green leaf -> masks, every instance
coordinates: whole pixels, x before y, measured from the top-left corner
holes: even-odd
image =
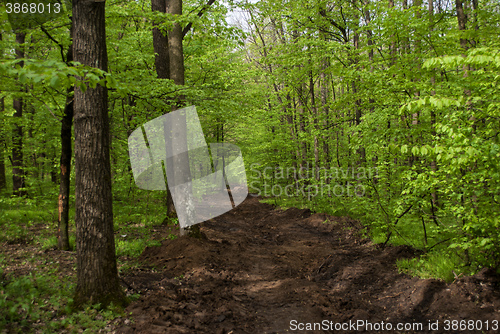
[[[108,75],[107,77],[106,84],[107,88],[115,88],[117,87],[117,83],[113,76],[112,75]]]
[[[427,155],[428,151],[428,148],[425,146],[424,146],[420,148],[420,151],[421,155]]]
[[[59,88],[60,84],[60,79],[58,75],[56,75],[52,77],[50,81],[50,85],[54,88]]]

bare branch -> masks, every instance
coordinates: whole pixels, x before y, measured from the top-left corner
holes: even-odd
[[[215,1],[216,0],[209,0],[206,5],[204,5],[197,15],[199,17],[201,17]],[[187,24],[187,26],[183,29],[182,34],[183,39],[184,37],[190,30],[192,26],[192,22],[191,22]]]

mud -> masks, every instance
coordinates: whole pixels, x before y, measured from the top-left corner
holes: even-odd
[[[126,311],[132,313],[133,321],[119,324],[116,333],[197,333],[224,334],[319,333],[496,333],[494,321],[500,321],[500,306],[499,279],[487,269],[472,277],[461,278],[450,284],[437,280],[413,278],[399,273],[395,264],[397,259],[415,257],[417,252],[408,247],[379,247],[363,236],[367,234],[359,223],[348,218],[333,217],[298,209],[279,210],[270,205],[260,203],[258,198],[249,197],[245,202],[230,212],[202,224],[203,240],[184,237],[164,241],[160,247],[147,248],[140,257],[141,267],[122,277],[129,292],[141,292],[141,298],[130,305]],[[398,322],[407,326],[423,326],[397,330]],[[353,327],[358,321],[367,322],[363,326]],[[429,322],[438,326],[434,331],[429,328]],[[482,331],[475,330],[478,326],[482,324]]]

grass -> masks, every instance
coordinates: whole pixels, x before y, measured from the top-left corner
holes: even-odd
[[[112,307],[106,310],[100,310],[98,305],[85,307],[81,312],[71,312],[70,305],[75,284],[73,279],[62,279],[51,272],[47,273],[31,274],[18,277],[11,275],[2,275],[0,270],[0,276],[3,276],[0,288],[0,330],[5,330],[9,333],[23,333],[27,332],[48,333],[95,333],[102,329],[111,321],[117,317],[125,315],[122,310]]]
[[[76,252],[58,252],[56,235],[57,223],[57,185],[47,185],[43,195],[38,195],[33,198],[21,198],[13,197],[6,191],[0,192],[0,242],[9,246],[0,251],[0,268],[6,268],[0,271],[0,333],[96,333],[104,330],[115,318],[127,316],[120,310],[114,307],[103,311],[97,306],[88,306],[82,310],[73,312],[69,307],[76,282],[75,260]],[[125,201],[115,200],[113,205],[116,254],[121,273],[138,266],[137,259],[146,247],[160,245],[160,241],[155,239],[155,227],[162,224],[166,215],[163,194],[159,192],[145,192],[133,195]],[[70,246],[75,244],[74,207],[70,208]],[[70,197],[70,205],[74,206],[74,198]],[[131,295],[130,299],[137,299],[137,295]],[[64,261],[64,271],[60,271]]]
[[[122,256],[137,257],[143,252],[146,247],[153,246],[160,246],[161,242],[157,240],[132,239],[131,239],[125,240],[115,240],[116,249],[116,253],[118,257]]]
[[[397,261],[397,265],[400,272],[407,274],[411,276],[416,276],[422,278],[435,278],[443,280],[450,283],[460,276],[473,274],[472,273],[469,268],[463,265],[464,260],[456,254],[442,251],[440,252],[433,252],[425,254],[418,258],[408,259],[401,259]]]

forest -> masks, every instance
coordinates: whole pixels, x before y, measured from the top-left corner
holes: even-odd
[[[0,10],[0,333],[154,333],[237,333],[279,333],[298,329],[296,318],[308,330],[307,321],[362,319],[429,322],[439,319],[441,328],[431,333],[446,332],[446,314],[465,321],[473,318],[474,330],[498,330],[500,255],[500,3],[496,0],[106,0],[2,0]],[[195,106],[207,144],[228,143],[239,147],[244,162],[249,198],[234,210],[189,228],[180,228],[171,191],[144,190],[137,186],[129,151],[130,136],[151,120],[189,106]],[[420,290],[422,300],[408,312],[392,308],[377,314],[371,301],[414,296]],[[326,300],[304,306],[297,301],[310,295]],[[359,299],[345,277],[359,290],[368,295]],[[464,293],[466,283],[476,286],[475,293]],[[463,302],[463,309],[446,310],[449,305]],[[382,277],[368,289],[373,272]],[[463,327],[451,328],[456,332],[472,329],[467,321]],[[448,304],[446,291],[458,291]],[[146,303],[160,313],[147,313]],[[333,327],[321,328],[321,332],[333,332]]]

